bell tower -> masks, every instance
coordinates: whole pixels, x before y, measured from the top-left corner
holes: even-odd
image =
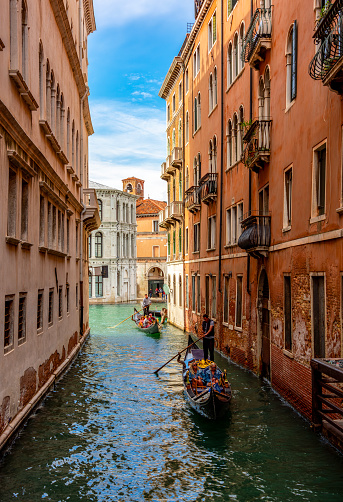
[[[125,192],[140,196],[138,200],[144,199],[144,180],[139,179],[134,177],[130,177],[122,180],[123,186],[123,191]]]

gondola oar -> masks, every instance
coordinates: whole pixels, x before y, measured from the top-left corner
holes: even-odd
[[[113,329],[115,328],[127,320],[133,317],[132,316],[131,314],[129,317],[125,319],[115,326],[109,327],[107,328],[109,329]],[[141,312],[143,309],[143,308],[140,310],[135,312],[137,313]]]
[[[156,374],[158,374],[159,371],[168,364],[174,359],[178,356],[183,352],[190,348],[192,346],[197,342],[206,336],[206,334],[204,334],[204,335],[200,337],[188,346],[179,352],[169,360],[163,365],[154,372]]]

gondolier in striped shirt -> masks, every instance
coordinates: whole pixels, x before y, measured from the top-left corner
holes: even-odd
[[[144,310],[144,316],[147,316],[149,313],[149,307],[151,303],[151,299],[149,298],[147,294],[145,294],[145,298],[143,299],[142,306]]]
[[[202,328],[204,336],[203,340],[204,360],[208,359],[208,351],[210,354],[210,360],[214,362],[214,321],[209,318],[207,314],[203,314],[203,319]]]

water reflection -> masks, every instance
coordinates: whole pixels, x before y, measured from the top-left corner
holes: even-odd
[[[285,502],[304,501],[337,502],[342,500],[343,486],[343,460],[330,446],[316,437],[305,423],[265,385],[248,373],[218,357],[219,366],[227,367],[233,391],[231,412],[221,422],[209,422],[189,407],[183,396],[179,365],[175,360],[156,376],[154,371],[187,344],[187,336],[173,327],[165,328],[160,339],[147,337],[128,322],[113,330],[107,329],[129,315],[133,307],[123,306],[96,306],[91,309],[92,337],[73,367],[29,423],[2,463],[0,469],[0,501],[5,502],[14,500],[27,501],[137,501],[235,501],[243,502],[262,501]]]

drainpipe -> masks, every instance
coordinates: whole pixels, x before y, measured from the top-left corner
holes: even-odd
[[[224,144],[224,50],[223,33],[224,29],[223,0],[220,1],[221,8],[221,136],[220,159],[220,218],[219,241],[219,253],[218,276],[219,274],[218,289],[221,294],[222,288],[221,289],[222,282],[221,278],[222,270],[222,241],[223,213],[223,179],[224,165],[223,160]]]
[[[83,169],[82,169],[84,153],[83,152],[83,125],[84,127],[83,118],[83,107],[84,99],[88,96],[90,87],[86,86],[86,90],[80,101],[80,151],[79,168],[80,180],[81,184],[80,193],[80,201],[83,207],[81,214],[81,224],[80,247],[80,335],[83,335],[84,306],[83,291],[83,239],[84,235],[83,231],[83,216],[86,210],[83,200]]]

